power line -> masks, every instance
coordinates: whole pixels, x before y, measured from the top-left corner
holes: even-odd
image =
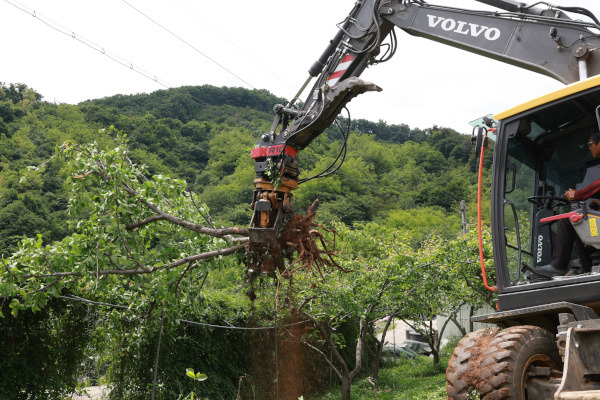
[[[254,61],[263,68],[290,88],[295,90],[295,87],[285,80],[278,75],[266,65],[256,58],[253,55],[237,45],[237,44],[208,23],[187,7],[178,0],[173,0],[178,4],[190,14],[216,33],[238,50]]]
[[[156,82],[165,87],[171,87],[171,85],[154,75],[136,66],[132,63],[107,50],[103,47],[95,43],[54,21],[38,13],[34,10],[15,0],[12,0],[21,6],[14,4],[7,0],[4,1],[18,9],[32,16],[51,28],[67,36],[69,36],[76,40],[108,57],[110,59]],[[30,9],[26,11],[24,8]]]
[[[73,295],[67,296],[59,295],[59,298],[70,300],[78,301],[90,304],[95,305],[110,307],[116,308],[129,309],[129,307],[125,306],[112,304],[108,303],[98,302],[83,298]]]
[[[95,43],[54,21],[42,15],[16,0],[12,2],[8,0],[3,0],[7,3],[27,14],[32,16],[44,24],[56,31],[67,36],[71,37],[90,48],[104,55],[113,61],[153,81],[166,88],[172,88],[172,85],[163,80],[128,61],[109,51],[105,48]]]
[[[176,319],[177,321],[190,324],[203,326],[222,329],[241,330],[263,330],[276,329],[276,327],[248,327],[226,326],[217,325],[204,323],[200,322],[181,319]],[[130,307],[126,306],[94,301],[77,296],[73,295],[65,296],[60,294],[58,297],[66,300],[82,302],[85,303],[98,306],[104,306],[108,307],[126,309],[130,309]],[[308,320],[292,323],[282,326],[287,327],[302,324],[310,321]]]
[[[214,325],[203,323],[191,321],[180,319],[178,321],[186,323],[204,326],[216,328],[226,329],[249,330],[263,330],[276,329],[276,326],[270,327],[254,327],[250,328],[246,327],[224,326]],[[304,320],[306,321],[302,321],[285,325],[282,325],[286,327],[302,324],[308,322],[309,320]]]
[[[150,73],[128,61],[109,51],[104,47],[89,40],[51,19],[44,16],[27,6],[17,0],[3,0],[7,3],[27,14],[32,16],[47,26],[58,32],[70,37],[92,49],[104,55],[113,61],[137,73],[146,78],[151,80],[168,89],[174,90],[178,92],[186,95],[198,103],[211,108],[216,107],[198,98],[191,93],[180,88],[176,88],[167,82]],[[246,127],[250,128],[247,123]]]
[[[179,40],[186,45],[206,58],[225,71],[253,89],[257,89],[256,88],[234,73],[213,59],[173,32],[165,27],[155,20],[125,0],[121,0],[126,4],[139,13],[158,26]]]

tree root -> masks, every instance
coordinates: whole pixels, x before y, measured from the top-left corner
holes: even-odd
[[[278,272],[282,277],[288,278],[299,272],[309,273],[315,270],[324,280],[324,273],[331,269],[337,269],[343,272],[351,272],[341,267],[335,260],[335,239],[336,233],[334,229],[328,229],[314,221],[317,200],[312,204],[305,215],[294,214],[282,228],[278,237],[274,242],[267,244],[251,244],[248,254],[250,262],[248,272],[251,279],[262,273],[273,276]],[[333,233],[333,241],[329,241],[321,231]]]

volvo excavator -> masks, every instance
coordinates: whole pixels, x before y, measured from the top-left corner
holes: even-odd
[[[435,41],[552,77],[568,86],[491,117],[483,117],[473,131],[481,159],[490,140],[494,140],[491,197],[491,212],[496,286],[488,286],[484,262],[482,269],[485,287],[495,292],[496,313],[475,317],[474,321],[489,323],[490,327],[467,334],[456,347],[447,370],[447,398],[455,400],[470,398],[535,400],[600,399],[600,251],[600,212],[585,202],[569,202],[559,195],[571,188],[580,188],[600,178],[600,164],[591,158],[586,146],[591,131],[600,125],[600,21],[585,8],[553,6],[543,1],[530,5],[512,0],[477,0],[496,11],[476,11],[431,4],[421,0],[358,0],[321,56],[310,68],[308,78],[296,96],[286,104],[274,106],[275,118],[270,130],[263,135],[252,150],[256,174],[250,228],[250,244],[275,248],[281,228],[292,211],[292,193],[305,178],[301,178],[298,154],[334,122],[349,101],[362,93],[382,90],[376,85],[359,78],[366,68],[392,59],[397,45],[396,28],[412,35]],[[579,238],[569,260],[569,275],[541,276],[533,272],[550,261],[555,240],[557,221],[563,219],[572,224]],[[312,80],[316,79],[303,101],[299,98]],[[322,176],[332,173],[336,168],[332,165]]]

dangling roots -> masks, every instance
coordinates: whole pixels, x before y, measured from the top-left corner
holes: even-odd
[[[308,273],[315,269],[323,279],[326,269],[336,268],[343,272],[349,272],[341,267],[333,258],[336,254],[335,249],[335,237],[336,233],[334,229],[328,229],[313,220],[316,215],[315,207],[317,200],[308,208],[306,215],[294,214],[283,227],[277,241],[270,245],[261,244],[252,248],[250,252],[251,270],[257,273],[261,272],[269,274],[274,274],[276,270],[285,277],[290,277],[295,273],[301,271]],[[334,238],[333,242],[328,241],[320,230],[332,233]],[[285,268],[285,259],[289,260],[289,266]]]

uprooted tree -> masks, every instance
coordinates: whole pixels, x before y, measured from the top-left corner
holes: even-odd
[[[35,179],[50,163],[65,176],[69,197],[68,212],[71,234],[56,242],[47,244],[43,236],[23,239],[13,256],[0,259],[0,302],[16,316],[24,309],[38,311],[46,307],[50,299],[65,295],[72,299],[78,296],[127,306],[127,311],[115,317],[123,322],[155,320],[158,315],[172,321],[178,318],[178,310],[193,303],[208,272],[226,256],[238,257],[237,263],[242,265],[248,246],[247,229],[235,227],[223,228],[214,226],[207,208],[188,187],[184,181],[160,175],[149,176],[145,166],[137,165],[130,160],[125,138],[117,136],[115,148],[103,149],[96,143],[88,145],[65,143],[57,149],[55,156],[40,166],[32,167],[22,176],[22,180]],[[315,212],[311,207],[305,216],[293,215],[281,231],[280,244],[287,257],[285,271],[277,271],[276,275],[288,277],[299,271],[323,277],[329,268],[339,267],[334,260],[334,253],[327,249],[326,238],[317,230],[323,228],[314,222]],[[269,263],[253,253],[249,266],[253,261],[263,266]]]
[[[65,290],[79,293],[91,291],[109,293],[122,286],[127,286],[128,303],[138,307],[148,306],[152,308],[158,303],[167,303],[177,298],[179,285],[186,276],[206,272],[212,260],[231,255],[249,253],[252,265],[261,267],[263,272],[272,272],[273,254],[257,251],[248,251],[248,229],[236,227],[216,228],[209,215],[206,205],[197,200],[185,181],[161,175],[155,175],[149,179],[145,165],[136,165],[129,159],[126,139],[117,134],[117,147],[101,151],[96,143],[89,145],[65,143],[57,149],[55,156],[42,165],[30,168],[23,180],[44,171],[47,163],[66,160],[67,180],[71,194],[68,209],[70,228],[74,232],[58,242],[46,245],[42,237],[23,239],[17,252],[7,259],[3,259],[0,277],[0,293],[11,300],[10,307],[15,315],[21,308],[41,309],[50,296],[57,296]],[[314,207],[310,207],[306,215],[293,215],[281,231],[278,250],[286,256],[287,276],[300,270],[307,272],[314,268],[322,277],[324,268],[339,267],[333,258],[334,253],[327,249],[326,239],[316,228],[324,228],[314,222]],[[285,273],[279,265],[279,273]]]
[[[161,302],[168,302],[176,298],[179,284],[188,275],[206,272],[212,259],[237,253],[245,249],[247,228],[215,228],[211,222],[206,206],[196,200],[184,181],[160,175],[148,178],[143,165],[136,165],[130,161],[125,140],[118,137],[116,148],[101,151],[96,144],[84,145],[65,143],[59,148],[54,158],[67,160],[63,167],[69,171],[67,182],[71,193],[68,206],[69,222],[72,233],[58,242],[45,244],[42,237],[25,239],[20,243],[18,251],[9,258],[2,260],[0,279],[0,292],[11,301],[10,307],[15,315],[21,308],[41,309],[50,296],[58,296],[65,290],[78,293],[95,292],[115,292],[126,286],[129,303],[136,307],[149,307]],[[22,179],[44,170],[45,164],[31,169]]]

